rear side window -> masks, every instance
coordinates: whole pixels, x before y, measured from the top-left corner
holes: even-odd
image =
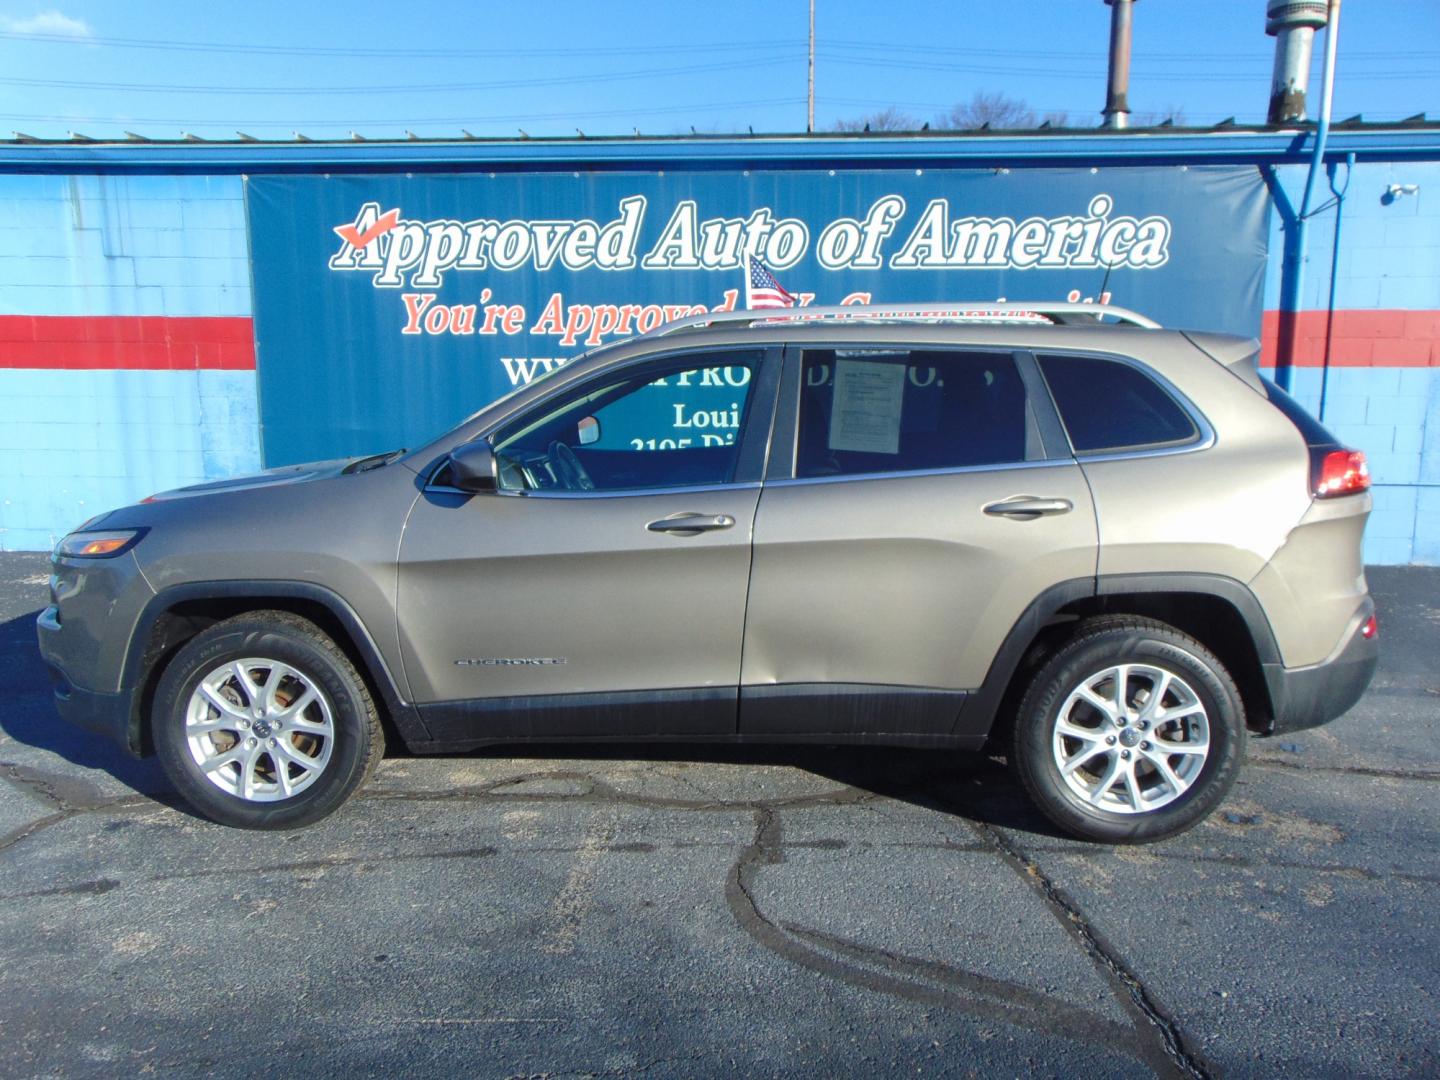
[[[1199,434],[1193,421],[1167,391],[1138,368],[1118,361],[1089,357],[1043,355],[1037,358],[1076,453],[1130,450],[1180,444],[1194,440]]]
[[[1044,457],[1023,382],[1010,354],[896,349],[806,350],[803,363],[796,469],[797,478],[969,467],[1019,462]]]

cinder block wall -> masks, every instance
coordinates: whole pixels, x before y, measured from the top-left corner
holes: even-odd
[[[1334,206],[1311,218],[1300,320],[1301,342],[1292,361],[1292,393],[1343,441],[1365,451],[1374,477],[1375,508],[1365,534],[1365,561],[1378,564],[1440,563],[1440,162],[1356,164],[1343,203],[1338,263],[1332,260],[1336,211]],[[1265,364],[1273,370],[1277,357],[1278,311],[1285,224],[1278,213],[1273,216],[1263,335]],[[1296,165],[1280,170],[1280,182],[1298,206],[1308,170]],[[1323,176],[1313,202],[1318,207],[1332,198]],[[1334,318],[1326,313],[1333,267],[1336,290]],[[1416,194],[1390,194],[1391,185],[1419,185]],[[1342,163],[1334,176],[1337,190],[1345,184],[1346,168]]]
[[[259,469],[260,459],[247,239],[241,180],[237,177],[0,175],[0,375],[0,550],[42,550],[92,515],[163,489]]]

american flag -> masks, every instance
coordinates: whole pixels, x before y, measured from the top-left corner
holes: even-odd
[[[767,267],[753,256],[747,256],[748,264],[748,271],[746,279],[746,309],[789,307],[796,306],[796,298],[785,290]]]

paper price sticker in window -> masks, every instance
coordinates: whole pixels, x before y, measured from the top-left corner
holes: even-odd
[[[828,447],[835,451],[854,451],[895,455],[899,450],[906,364],[836,359],[832,407]]]

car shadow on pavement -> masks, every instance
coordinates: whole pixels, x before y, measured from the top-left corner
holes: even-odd
[[[0,624],[0,730],[15,743],[53,753],[69,763],[87,769],[103,771],[134,792],[156,798],[170,806],[178,805],[155,758],[138,760],[104,738],[64,722],[56,712],[50,681],[36,644],[35,625],[39,609]],[[0,763],[19,764],[12,759],[21,756],[9,749],[9,744],[0,743]]]
[[[499,745],[467,756],[517,760],[542,767],[545,761],[643,761],[681,766],[705,764],[779,766],[797,769],[851,788],[991,824],[1057,836],[1029,806],[1012,775],[991,756],[944,750],[918,750],[882,747],[697,744],[670,743]],[[0,730],[16,743],[50,753],[82,769],[103,771],[130,790],[191,814],[175,794],[154,757],[136,759],[101,736],[68,724],[56,714],[50,682],[36,644],[34,623],[39,609],[0,624]],[[0,745],[0,765],[20,756]],[[388,757],[408,756],[403,747],[391,747]]]
[[[1051,838],[1066,838],[1031,806],[1014,774],[992,754],[943,749],[915,749],[879,746],[689,743],[553,743],[497,746],[473,751],[465,757],[521,761],[541,773],[547,761],[564,762],[572,769],[575,762],[647,762],[677,766],[727,765],[792,768],[877,797],[903,802],[986,825],[1018,830]],[[745,803],[743,781],[739,782],[733,798],[717,797],[716,801]]]

